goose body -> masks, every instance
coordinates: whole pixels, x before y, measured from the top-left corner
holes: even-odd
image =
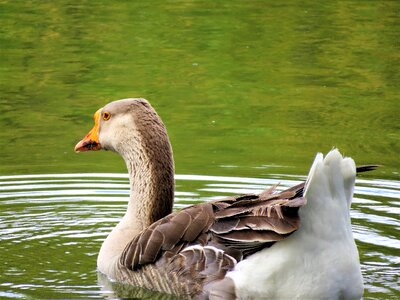
[[[174,166],[172,152],[166,129],[157,113],[145,99],[136,98],[115,101],[98,110],[94,115],[95,127],[74,147],[77,152],[102,149],[116,151],[124,158],[129,172],[130,182],[130,198],[125,215],[102,244],[97,261],[98,270],[114,280],[191,299],[361,299],[363,291],[363,286],[358,254],[352,233],[349,212],[353,193],[356,171],[354,161],[350,158],[344,158],[335,148],[324,157],[319,153],[315,159],[306,182],[281,192],[272,187],[258,195],[249,194],[200,204],[172,213],[174,186]]]

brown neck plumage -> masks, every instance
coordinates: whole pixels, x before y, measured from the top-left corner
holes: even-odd
[[[140,229],[144,229],[154,222],[172,212],[173,199],[174,195],[174,165],[171,145],[164,125],[156,113],[151,109],[140,115],[140,118],[136,117],[135,128],[133,128],[134,134],[130,135],[133,138],[125,140],[124,151],[122,155],[126,163],[129,172],[131,195],[127,213],[132,215],[129,217],[135,218],[135,222]]]

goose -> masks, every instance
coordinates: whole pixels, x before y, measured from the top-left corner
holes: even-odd
[[[104,241],[98,254],[97,269],[111,280],[175,295],[183,299],[361,299],[363,292],[363,280],[361,275],[358,251],[353,237],[349,212],[355,183],[356,167],[353,159],[343,157],[337,149],[333,149],[324,157],[321,153],[317,154],[309,172],[306,182],[280,192],[273,186],[259,194],[247,194],[197,204],[173,213],[174,185],[174,165],[172,149],[165,126],[157,113],[147,100],[140,98],[129,98],[112,102],[99,109],[94,115],[94,127],[75,147],[76,152],[100,150],[111,150],[122,156],[129,172],[130,196],[126,212],[120,221]]]

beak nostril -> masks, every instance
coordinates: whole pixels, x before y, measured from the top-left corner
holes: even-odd
[[[96,148],[99,144],[97,142],[93,141],[89,141],[87,144],[87,148],[88,146],[89,150],[92,150]]]

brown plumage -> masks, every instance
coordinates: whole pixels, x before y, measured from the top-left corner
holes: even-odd
[[[118,262],[124,267],[132,271],[128,278],[122,278],[133,284],[143,284],[143,273],[147,271],[144,267],[149,266],[161,270],[168,276],[172,275],[180,285],[178,294],[190,298],[196,296],[208,297],[210,292],[207,287],[225,278],[225,274],[234,267],[237,262],[260,249],[271,246],[277,241],[284,239],[298,228],[299,224],[298,208],[305,203],[304,198],[298,197],[297,193],[303,188],[302,184],[296,187],[279,193],[275,192],[275,188],[267,190],[259,196],[253,194],[229,198],[222,200],[195,205],[169,215],[155,222],[135,237],[125,248]],[[155,288],[151,284],[146,288]]]

